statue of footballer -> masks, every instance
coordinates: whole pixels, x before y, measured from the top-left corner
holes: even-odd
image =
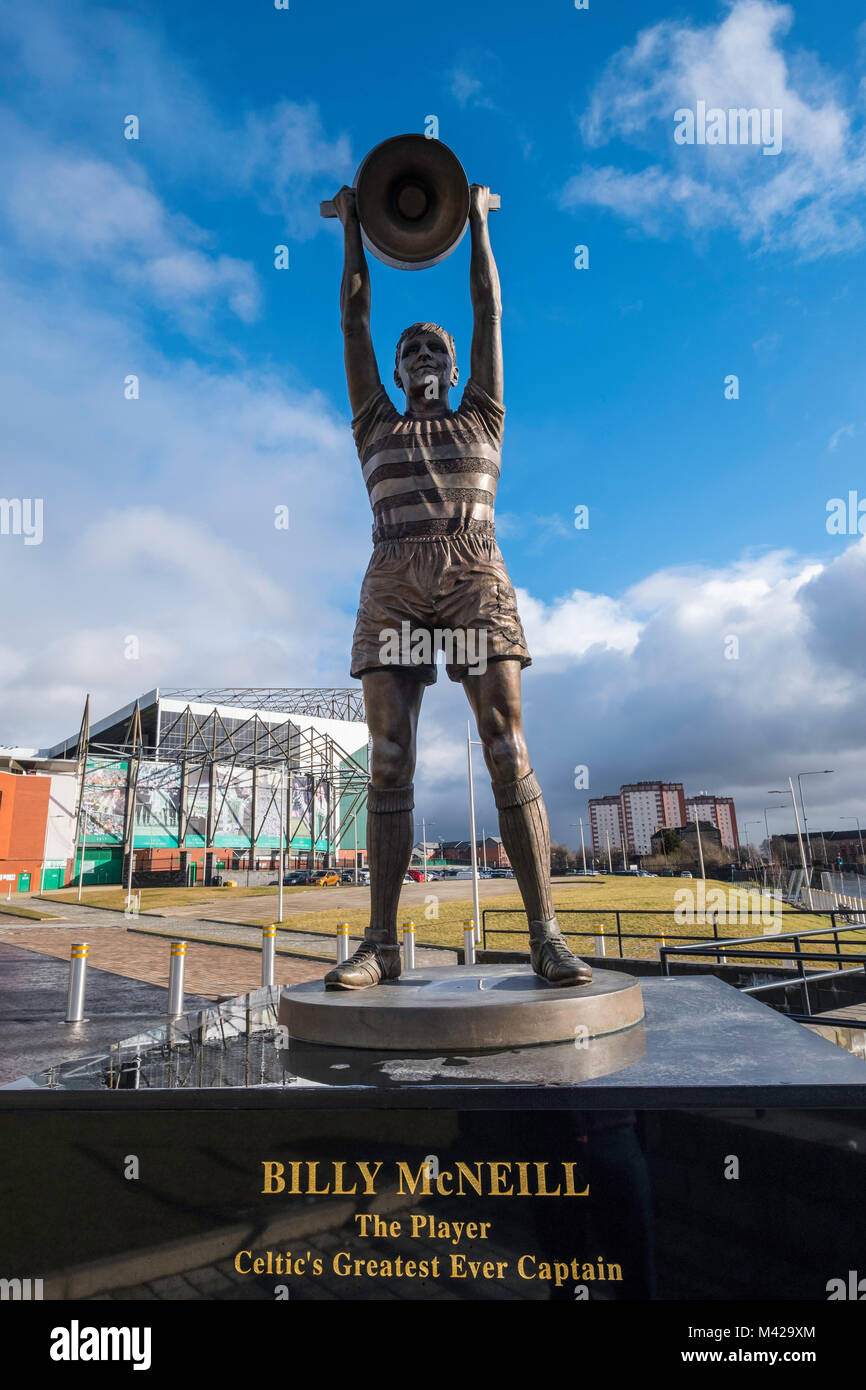
[[[520,671],[531,663],[512,587],[495,538],[494,514],[504,423],[500,285],[488,231],[489,188],[475,184],[470,187],[470,289],[474,320],[469,379],[456,412],[449,404],[449,391],[459,381],[454,339],[434,323],[417,323],[406,329],[397,343],[394,382],[405,394],[405,412],[397,411],[380,380],[370,329],[370,281],[353,188],[343,187],[333,202],[345,233],[341,302],[346,372],[354,436],[374,516],[373,551],[362,585],[353,643],[351,674],[362,681],[372,748],[367,826],[371,898],[370,924],[357,952],[324,976],[327,989],[360,989],[398,978],[402,967],[396,927],[399,896],[412,851],[417,722],[425,687],[436,681],[435,655],[423,665],[404,644],[399,660],[383,661],[383,633],[470,631],[483,640],[484,662],[446,664],[448,677],[462,683],[475,717],[499,815],[500,832],[528,915],[532,969],[553,986],[583,985],[592,979],[592,968],[569,950],[559,930],[552,901],[548,820],[540,788],[530,764],[522,724]]]

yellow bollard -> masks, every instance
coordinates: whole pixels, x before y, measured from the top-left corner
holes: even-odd
[[[414,921],[403,922],[403,934],[404,966],[407,971],[415,968],[415,925]]]

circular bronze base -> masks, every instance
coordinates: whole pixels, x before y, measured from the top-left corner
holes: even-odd
[[[629,1028],[645,1016],[640,984],[632,975],[597,969],[590,984],[563,988],[547,983],[525,966],[495,964],[414,969],[396,980],[363,990],[327,991],[319,980],[282,990],[278,1022],[287,1028],[290,1036],[302,1041],[343,1047],[396,1051],[443,1049],[471,1050],[522,1046],[596,1037]]]

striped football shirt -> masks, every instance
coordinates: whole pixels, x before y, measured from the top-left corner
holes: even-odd
[[[494,505],[500,467],[505,408],[470,378],[457,411],[439,418],[421,418],[399,414],[381,384],[351,423],[374,518],[373,541],[420,539],[467,532],[494,536]]]

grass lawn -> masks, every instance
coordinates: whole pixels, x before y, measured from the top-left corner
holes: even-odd
[[[278,890],[276,886],[261,885],[248,887],[156,887],[133,890],[141,894],[140,909],[144,912],[154,909],[193,904],[217,904],[228,899],[276,896]],[[125,910],[127,894],[125,886],[114,886],[83,888],[81,902],[85,906]],[[40,895],[45,899],[63,902],[78,902],[78,886]],[[292,895],[309,890],[307,885],[292,887]]]
[[[685,888],[697,893],[699,880],[627,878],[623,876],[597,880],[554,879],[554,899],[563,931],[581,930],[594,935],[572,938],[569,943],[576,953],[595,954],[598,939],[593,929],[604,926],[608,954],[618,955],[615,910],[620,909],[622,931],[639,933],[641,939],[623,940],[624,955],[656,959],[662,935],[668,945],[679,944],[674,937],[698,938],[713,935],[709,922],[675,923],[676,892]],[[463,923],[472,916],[472,896],[456,901],[442,901],[400,912],[398,921],[414,920],[418,945],[463,946]],[[710,880],[705,891],[723,890],[727,921],[720,915],[719,938],[763,936],[760,896]],[[522,903],[517,892],[485,900],[482,880],[480,906],[506,911],[507,915],[487,915],[488,947],[528,950]],[[279,924],[282,929],[333,934],[338,921],[348,921],[354,937],[361,936],[370,918],[367,910],[346,911],[330,910],[293,915]],[[828,927],[828,917],[801,913],[782,905],[782,931]],[[849,950],[861,950],[866,932],[852,934]],[[588,917],[568,917],[567,909],[592,909]],[[495,926],[522,931],[516,936],[500,935],[492,930]],[[249,925],[262,926],[274,919],[250,916]],[[701,898],[695,898],[696,913],[700,914]],[[436,883],[430,884],[430,897],[435,897]],[[708,912],[714,905],[711,897],[705,901]],[[653,916],[638,916],[638,911],[651,911]],[[772,906],[766,909],[768,924]]]
[[[0,914],[4,914],[32,920],[50,920],[52,914],[47,914],[31,909],[22,907],[15,903],[0,899]]]

